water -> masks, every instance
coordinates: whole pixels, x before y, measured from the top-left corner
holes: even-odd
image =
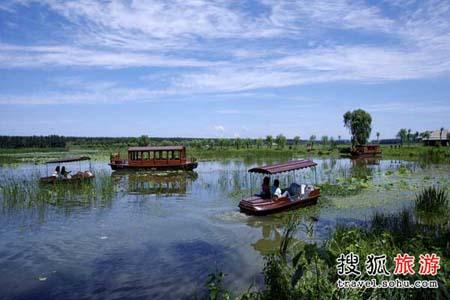
[[[279,161],[273,158],[271,161],[203,161],[193,173],[110,173],[106,162],[95,162],[94,167],[97,177],[94,185],[98,186],[108,182],[113,183],[114,190],[109,197],[84,200],[71,199],[50,202],[42,201],[25,205],[14,202],[1,195],[0,232],[0,297],[8,299],[62,298],[67,299],[98,298],[118,299],[129,298],[177,299],[204,295],[207,275],[217,270],[227,273],[225,285],[236,292],[246,290],[252,283],[262,285],[263,255],[278,249],[286,213],[263,217],[250,217],[239,212],[237,205],[241,197],[257,191],[263,177],[250,175],[245,171],[253,166]],[[423,168],[414,163],[399,161],[352,162],[346,159],[319,159],[316,176],[309,170],[297,171],[295,175],[301,182],[334,182],[340,177],[369,177],[370,186],[359,194],[347,197],[321,197],[319,205],[298,210],[304,221],[296,237],[299,241],[321,242],[338,223],[362,225],[375,211],[382,210],[392,212],[411,205],[415,192],[425,184],[449,184],[450,165],[436,165]],[[10,177],[28,184],[47,171],[44,166],[26,164],[0,167],[0,177],[3,182]],[[293,179],[286,174],[279,177],[283,184]]]

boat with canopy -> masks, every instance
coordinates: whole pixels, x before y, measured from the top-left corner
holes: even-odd
[[[186,146],[156,146],[154,147],[147,146],[143,147],[132,147],[128,148],[128,155],[127,159],[122,159],[119,152],[111,155],[109,164],[112,170],[152,170],[163,171],[178,170],[191,171],[197,167],[198,165],[195,158],[187,159]]]
[[[39,178],[41,183],[47,183],[74,182],[78,182],[91,179],[95,177],[92,168],[91,164],[90,157],[86,156],[79,156],[75,157],[71,157],[59,159],[52,160],[45,162],[47,169],[47,176]],[[86,161],[89,162],[89,167],[83,170],[82,166]],[[55,169],[53,170],[50,176],[49,166],[56,165]],[[75,164],[78,164],[78,170],[76,173],[72,173],[74,168],[76,168]],[[72,170],[69,170],[69,165],[70,167]]]
[[[271,193],[270,197],[266,199],[261,195],[255,195],[241,200],[239,204],[240,211],[252,215],[265,215],[295,208],[316,204],[320,195],[320,189],[312,184],[303,184],[291,183],[289,188],[282,190],[283,192],[282,196],[280,197],[275,196]],[[317,164],[311,160],[295,160],[284,163],[253,168],[248,170],[247,172],[261,174],[271,177],[270,176],[286,172],[294,172],[294,179],[295,177],[295,171],[301,169],[310,168],[314,171],[314,175],[316,175],[315,170]]]

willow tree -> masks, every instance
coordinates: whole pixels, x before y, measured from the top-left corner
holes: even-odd
[[[353,146],[366,144],[370,136],[371,130],[372,130],[371,125],[372,119],[369,113],[361,109],[357,109],[359,110],[349,111],[344,114],[344,124],[349,130],[352,136],[351,140]]]

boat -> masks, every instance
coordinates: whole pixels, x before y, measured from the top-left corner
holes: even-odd
[[[375,145],[368,144],[364,145],[357,145],[352,147],[351,152],[351,156],[354,157],[364,157],[377,156],[382,154],[381,150],[380,145]]]
[[[72,183],[77,182],[88,181],[95,177],[91,167],[90,157],[86,156],[78,156],[76,157],[72,157],[52,160],[45,162],[47,169],[47,176],[40,178],[40,183],[48,184],[65,183]],[[61,169],[59,164],[68,164],[69,166],[73,163],[78,163],[78,172],[73,174],[71,170],[63,173],[58,171],[67,168],[63,165]],[[89,168],[83,171],[81,168],[81,161],[89,161]],[[57,165],[52,175],[49,175],[49,165]]]
[[[185,146],[159,146],[153,147],[147,146],[145,147],[132,147],[128,148],[128,155],[127,159],[122,159],[119,153],[112,154],[110,160],[109,164],[113,170],[156,170],[160,171],[175,170],[181,170],[190,171],[197,168],[198,164],[195,159],[187,159]]]
[[[290,197],[273,197],[269,199],[265,199],[258,195],[254,195],[250,197],[242,199],[239,204],[240,211],[250,215],[265,215],[283,211],[316,204],[320,195],[320,188],[310,184],[303,184],[299,185],[292,183],[289,191]],[[295,160],[284,163],[253,168],[248,170],[248,172],[262,174],[270,176],[273,175],[286,172],[294,172],[297,170],[307,168],[311,168],[315,171],[316,163],[310,160]],[[300,188],[290,190],[293,185]]]

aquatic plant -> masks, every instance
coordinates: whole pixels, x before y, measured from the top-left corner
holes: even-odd
[[[364,189],[370,188],[370,184],[368,179],[361,179],[353,177],[350,178],[337,178],[335,184],[328,182],[323,183],[318,185],[320,187],[322,195],[335,196],[348,196],[355,195],[359,193]]]
[[[416,194],[415,206],[417,210],[427,212],[439,212],[448,208],[448,193],[446,189],[441,188],[434,186],[430,186],[432,187],[425,188],[418,194]]]
[[[450,271],[447,267],[450,263],[450,250],[448,243],[450,236],[450,228],[446,226],[424,226],[418,222],[411,211],[405,210],[396,214],[376,213],[365,228],[339,226],[323,244],[303,244],[301,248],[295,251],[273,254],[265,257],[264,276],[265,286],[259,291],[251,293],[251,299],[422,299],[426,298],[441,299],[448,299],[450,295]],[[359,269],[363,269],[364,258],[371,254],[384,254],[388,259],[387,267],[390,275],[381,275],[371,276],[364,272],[354,278],[356,280],[381,280],[386,279],[395,280],[391,259],[399,253],[407,253],[415,257],[431,251],[437,254],[441,260],[440,265],[442,266],[437,275],[431,279],[438,281],[438,288],[434,289],[339,289],[336,285],[338,279],[352,279],[345,277],[341,277],[337,274],[336,260],[341,254],[353,252],[360,256]],[[294,220],[289,220],[283,238],[284,245],[282,249],[292,249],[289,245],[292,240],[292,232],[296,232]],[[430,278],[416,273],[406,278],[411,282]]]

